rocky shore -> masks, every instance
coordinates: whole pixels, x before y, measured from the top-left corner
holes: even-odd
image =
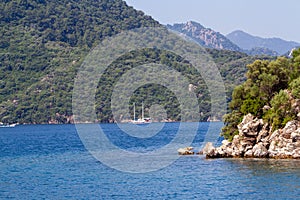
[[[288,122],[284,128],[271,132],[268,124],[264,123],[262,119],[256,118],[250,114],[249,114],[244,117],[242,122],[238,126],[239,134],[235,136],[231,142],[227,140],[222,141],[222,145],[219,147],[213,147],[212,143],[207,143],[202,152],[202,153],[206,155],[206,158],[229,158],[233,157],[258,158],[268,158],[283,159],[287,158],[300,159],[300,121],[296,120]]]

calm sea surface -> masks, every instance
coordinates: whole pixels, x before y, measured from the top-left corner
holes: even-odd
[[[156,171],[144,173],[130,173],[119,171],[103,164],[91,155],[85,148],[78,135],[74,125],[21,125],[14,128],[0,128],[0,199],[300,199],[300,161],[295,160],[221,159],[207,160],[201,156],[188,156],[180,157],[172,164]],[[117,146],[128,151],[146,153],[161,148],[173,140],[180,123],[167,123],[159,134],[147,139],[139,139],[125,134],[114,124],[106,124],[100,125],[110,140]],[[198,131],[192,145],[200,148],[209,123],[200,123]],[[211,123],[216,131],[220,131],[222,123]],[[134,165],[139,164],[143,167],[143,163],[131,163]],[[169,152],[174,156],[177,152]],[[189,134],[188,128],[185,134]]]

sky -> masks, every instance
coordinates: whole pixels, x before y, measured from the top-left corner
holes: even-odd
[[[300,0],[125,0],[128,4],[138,10],[142,10],[146,14],[151,16],[156,20],[163,24],[168,24],[181,23],[189,21],[194,21],[198,22],[204,26],[212,29],[225,35],[235,30],[242,30],[250,34],[266,38],[277,37],[290,41],[295,41],[300,43]]]

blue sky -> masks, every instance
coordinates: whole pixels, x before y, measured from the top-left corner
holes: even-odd
[[[185,22],[191,20],[196,21],[207,27],[211,28],[223,34],[227,34],[235,30],[242,30],[256,36],[267,37],[279,37],[286,40],[292,40],[300,43],[300,0],[125,0],[127,4],[151,16],[163,24],[169,24]]]

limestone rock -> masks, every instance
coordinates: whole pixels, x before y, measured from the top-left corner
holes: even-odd
[[[286,132],[290,133],[294,132],[297,128],[299,123],[295,120],[294,120],[287,122],[284,128],[286,131]]]
[[[227,140],[223,140],[222,143],[223,146],[228,146],[232,144]]]
[[[203,151],[207,158],[234,157],[245,157],[268,158],[294,158],[300,159],[300,121],[295,120],[288,122],[284,128],[271,132],[268,124],[264,123],[262,119],[258,119],[249,114],[244,117],[242,121],[238,126],[239,134],[234,136],[233,140],[230,142],[225,139],[220,147],[214,148],[212,144],[208,143],[205,147]]]
[[[268,157],[268,153],[269,155],[267,148],[261,143],[259,143],[254,146],[252,152],[253,150],[253,156],[256,157],[260,158],[264,158]]]
[[[184,148],[180,148],[177,150],[179,155],[192,155],[195,153],[191,150],[195,149],[192,147],[186,147]]]
[[[249,158],[253,157],[253,151],[254,150],[250,149],[249,150],[245,152],[244,157],[251,157]]]
[[[300,141],[300,129],[298,129],[292,133],[291,134],[291,138],[293,142],[295,142]]]
[[[206,144],[203,149],[202,152],[202,153],[206,155],[206,154],[210,154],[212,150],[214,150],[215,149],[212,143],[210,142],[206,143]]]
[[[253,136],[253,137],[257,136],[260,130],[263,126],[264,124],[262,119],[260,119],[254,118],[254,116],[250,114],[249,114],[244,117],[242,122],[238,125],[238,128],[240,136]]]
[[[295,159],[300,159],[300,148],[295,149],[292,153],[292,157]]]

